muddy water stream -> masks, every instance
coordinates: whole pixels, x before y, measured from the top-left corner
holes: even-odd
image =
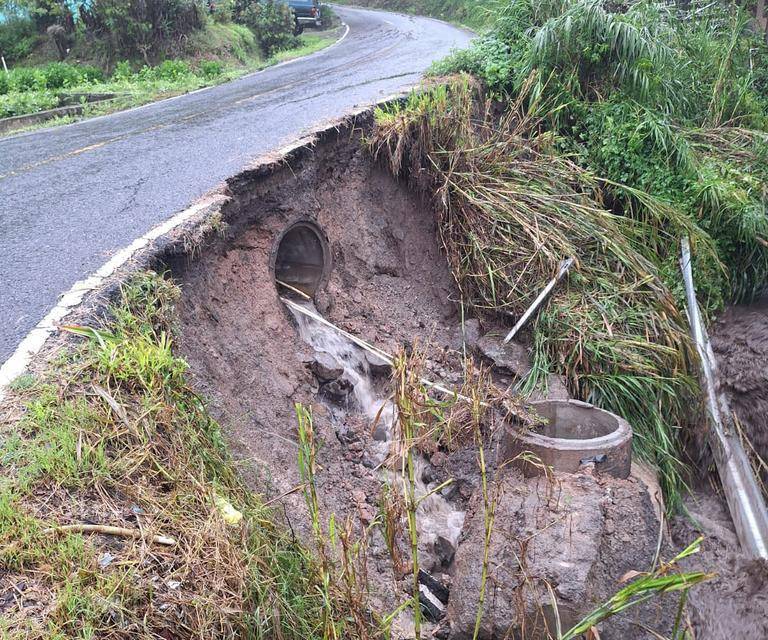
[[[373,460],[382,470],[382,481],[388,481],[394,485],[403,481],[397,470],[400,460],[393,460],[391,449],[397,418],[397,411],[393,402],[377,392],[366,353],[347,338],[329,327],[289,307],[296,321],[301,338],[318,353],[329,354],[343,369],[343,374],[339,377],[352,385],[350,409],[359,411],[369,419],[373,437],[368,446]],[[416,456],[416,496],[421,499],[417,512],[417,523],[420,551],[428,553],[432,569],[447,569],[446,565],[440,568],[440,558],[444,558],[456,549],[464,521],[465,512],[455,509],[438,491],[424,498],[434,487],[423,479],[430,464],[421,456]],[[303,305],[315,314],[319,314],[311,303],[304,301]],[[446,555],[446,544],[452,551]]]

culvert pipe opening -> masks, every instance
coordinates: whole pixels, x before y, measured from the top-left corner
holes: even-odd
[[[302,221],[293,224],[284,231],[278,239],[274,253],[273,272],[276,283],[294,292],[299,292],[311,298],[324,286],[330,269],[330,258],[327,238],[320,227],[310,221]]]

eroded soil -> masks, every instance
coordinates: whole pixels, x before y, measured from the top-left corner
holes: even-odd
[[[309,519],[300,487],[295,402],[312,407],[320,446],[318,491],[323,517],[352,518],[358,532],[377,518],[382,475],[369,456],[372,424],[350,398],[330,397],[317,372],[316,356],[298,334],[294,320],[281,301],[272,274],[274,254],[281,231],[297,220],[311,220],[325,231],[331,249],[332,267],[326,288],[315,298],[317,309],[332,323],[390,353],[426,344],[428,376],[451,386],[460,382],[464,338],[471,348],[480,336],[505,329],[471,320],[463,333],[458,293],[443,256],[432,210],[373,162],[362,148],[359,130],[345,129],[318,144],[314,151],[278,169],[257,170],[229,184],[235,198],[225,216],[228,230],[196,256],[170,265],[184,292],[180,306],[181,352],[190,364],[197,388],[210,399],[249,484],[280,508],[296,536],[309,541]],[[659,487],[635,474],[628,480],[603,479],[590,473],[558,479],[558,499],[541,498],[551,494],[511,472],[503,478],[506,516],[499,529],[498,585],[494,586],[488,637],[496,637],[503,626],[525,624],[527,614],[518,617],[502,604],[517,597],[528,612],[537,608],[525,598],[544,598],[547,581],[573,606],[567,615],[574,620],[620,588],[619,579],[628,571],[647,571],[656,554],[660,507],[653,501]],[[446,496],[454,507],[468,511],[459,551],[432,554],[429,566],[440,580],[460,593],[449,603],[447,620],[436,629],[444,637],[465,638],[475,600],[479,529],[482,525],[476,452],[469,448],[452,452],[436,451],[427,461],[424,482],[433,487],[449,477],[456,480]],[[408,582],[396,573],[379,527],[372,527],[368,553],[372,607],[385,613],[403,601]],[[604,638],[647,638],[647,628],[669,632],[676,604],[667,599],[638,610],[601,630]],[[735,588],[741,598],[741,575],[732,576],[705,596],[716,599],[721,589]],[[686,546],[696,534],[680,524],[674,542]],[[495,376],[503,385],[511,381],[520,362]],[[395,637],[409,637],[407,619],[392,629]],[[523,581],[504,585],[504,571],[516,571]],[[387,376],[379,374],[374,383],[380,393],[387,394]],[[518,567],[504,567],[502,556],[518,554]],[[715,624],[696,612],[701,630]],[[673,548],[665,543],[661,548],[663,557],[671,557]],[[751,391],[760,381],[751,377],[743,386]],[[744,614],[732,607],[729,616]],[[697,612],[709,607],[705,598]]]

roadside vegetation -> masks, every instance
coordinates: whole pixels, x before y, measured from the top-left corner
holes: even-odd
[[[212,11],[205,3],[176,0],[155,0],[149,3],[111,3],[104,0],[83,5],[75,12],[66,12],[57,4],[34,0],[28,3],[0,2],[0,12],[10,17],[0,24],[0,52],[5,58],[9,71],[0,70],[0,118],[34,113],[61,106],[84,105],[86,115],[102,114],[220,83],[290,58],[309,54],[331,44],[335,36],[321,32],[294,36],[294,21],[290,9],[283,3],[245,1],[217,3]]]
[[[442,238],[465,304],[483,313],[522,313],[565,258],[575,257],[578,265],[531,328],[534,363],[524,391],[544,382],[549,372],[564,375],[573,394],[625,417],[635,429],[637,452],[659,469],[669,508],[676,508],[683,479],[682,437],[693,433],[700,421],[696,360],[689,340],[678,261],[681,236],[691,237],[700,303],[710,319],[727,303],[752,300],[765,286],[768,270],[766,88],[765,70],[768,51],[763,34],[752,31],[749,16],[729,5],[695,3],[687,10],[653,2],[641,2],[617,12],[598,0],[514,0],[506,6],[494,27],[471,47],[434,66],[434,74],[467,73],[413,95],[406,104],[380,110],[373,148],[397,174],[407,176],[433,197],[441,218]]]
[[[71,327],[82,339],[80,345],[61,353],[47,373],[20,377],[3,409],[0,445],[0,581],[3,593],[18,592],[22,596],[3,605],[0,634],[3,638],[206,637],[277,637],[303,639],[317,637],[322,602],[317,591],[315,561],[277,521],[270,509],[245,488],[226,451],[218,425],[185,381],[186,364],[173,354],[173,306],[180,290],[163,278],[147,272],[126,285],[107,325],[99,328]]]
[[[420,15],[428,16],[459,24],[475,29],[481,29],[492,24],[496,18],[496,13],[504,4],[504,0],[340,0],[340,4],[346,4]]]

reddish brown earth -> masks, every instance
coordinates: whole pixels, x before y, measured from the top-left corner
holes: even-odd
[[[721,387],[755,451],[764,461],[768,461],[768,297],[754,304],[731,307],[719,318],[712,332],[712,345],[716,356]],[[768,482],[768,476],[763,468],[763,480]]]
[[[427,375],[451,385],[460,382],[461,323],[455,287],[439,244],[432,210],[371,160],[360,144],[361,131],[345,128],[286,166],[256,170],[230,183],[233,200],[223,217],[228,229],[190,258],[180,258],[168,266],[184,288],[180,310],[180,351],[190,364],[196,387],[209,399],[249,485],[274,502],[297,537],[308,540],[309,524],[298,472],[295,403],[311,405],[320,442],[318,488],[323,517],[352,518],[359,532],[376,518],[382,479],[365,458],[372,427],[357,408],[327,401],[310,369],[314,354],[299,336],[293,319],[280,301],[270,266],[281,231],[297,220],[312,220],[328,235],[333,261],[327,288],[315,299],[320,312],[332,322],[392,354],[417,342],[428,346]],[[561,566],[557,553],[548,551],[529,558],[525,567],[538,579],[560,581],[554,586],[577,602],[573,616],[619,589],[618,579],[628,570],[646,571],[656,549],[658,523],[648,492],[638,480],[615,481],[587,478],[562,481],[580,495],[581,514],[567,500],[538,513],[523,500],[510,511],[518,523],[499,530],[535,536],[531,548],[558,550],[565,544],[563,524],[576,518],[589,542],[581,571],[570,573],[548,568]],[[704,603],[692,613],[704,639],[712,625],[740,615],[750,633],[758,628],[743,610],[754,605],[757,616],[766,614],[758,597],[742,598],[751,588],[736,569],[696,602]],[[450,499],[457,507],[470,509],[465,537],[476,527],[479,478],[475,452],[468,449],[433,455],[427,469],[433,483],[456,477]],[[381,531],[374,526],[369,540],[368,569],[373,589],[370,606],[386,612],[403,601],[406,584],[393,576],[392,565]],[[605,638],[650,638],[643,626],[669,630],[669,603],[661,603],[607,627]],[[729,588],[739,605],[708,619],[705,612]],[[441,577],[448,583],[475,584],[453,561]],[[687,545],[697,533],[684,522],[676,525],[675,544]],[[522,480],[511,474],[509,495],[531,495]],[[471,323],[472,337],[505,327]],[[462,542],[456,557],[472,558],[474,552]],[[721,553],[701,557],[720,565]],[[386,394],[387,380],[378,378],[379,391]],[[674,551],[664,544],[663,557],[668,558]],[[578,557],[579,544],[568,552]],[[407,623],[395,636],[407,634]],[[559,524],[545,526],[547,517]]]

